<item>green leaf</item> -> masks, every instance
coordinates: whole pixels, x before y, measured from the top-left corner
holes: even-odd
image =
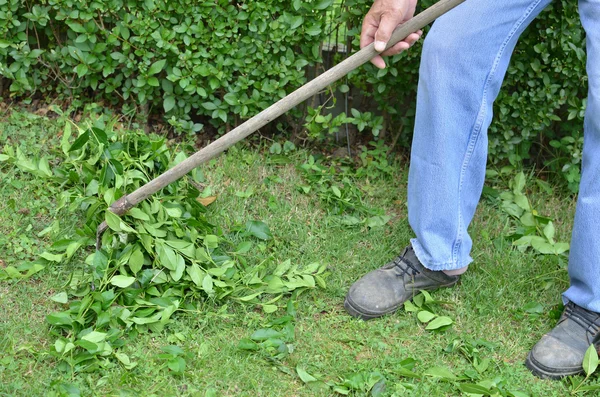
[[[66,292],[61,292],[59,293],[54,295],[49,299],[51,300],[58,303],[65,304],[68,302],[68,296]]]
[[[236,248],[235,254],[244,254],[249,252],[252,248],[254,244],[252,242],[248,241],[242,241]]]
[[[75,71],[77,74],[79,78],[81,78],[85,76],[89,70],[88,66],[85,64],[79,64],[75,69]]]
[[[296,371],[301,380],[305,383],[316,382],[318,379],[314,377],[308,373],[299,365],[296,367]]]
[[[513,189],[514,194],[517,194],[522,193],[526,183],[526,179],[524,174],[521,170],[514,178]]]
[[[247,338],[244,338],[239,341],[238,345],[238,349],[244,350],[253,351],[259,350],[259,345],[255,342]]]
[[[58,263],[62,261],[63,257],[63,255],[53,254],[46,251],[41,254],[40,253],[40,257],[49,261]]]
[[[407,312],[415,312],[419,311],[419,308],[413,304],[414,303],[408,300],[404,302],[404,310]]]
[[[128,215],[129,215],[136,219],[144,221],[150,221],[150,216],[139,208],[134,207],[129,210]]]
[[[106,132],[100,128],[92,127],[91,132],[94,137],[98,143],[105,145],[105,146],[108,145],[108,138]]]
[[[249,234],[254,236],[259,239],[264,240],[270,240],[272,237],[269,227],[263,222],[259,221],[248,221],[246,224],[246,232]]]
[[[209,249],[213,249],[217,248],[219,244],[219,240],[218,236],[214,235],[206,235],[204,238],[204,242],[205,246]]]
[[[129,267],[134,274],[137,274],[141,269],[144,263],[144,256],[142,252],[138,247],[131,255],[128,263]]]
[[[554,245],[554,253],[557,255],[559,255],[569,250],[570,248],[570,247],[569,243],[560,242],[555,244]]]
[[[269,280],[265,292],[271,294],[276,294],[280,293],[287,292],[287,288],[280,277],[273,275]]]
[[[206,274],[203,279],[202,283],[202,287],[205,292],[209,295],[211,295],[214,293],[213,286],[213,280],[211,276],[207,274]]]
[[[159,80],[155,77],[149,77],[147,81],[146,81],[149,86],[154,87],[159,87],[160,85]]]
[[[366,224],[368,228],[377,228],[382,227],[388,223],[391,219],[393,217],[389,216],[385,215],[386,216],[374,216],[367,219]]]
[[[53,313],[47,316],[46,318],[48,322],[52,325],[58,326],[63,325],[69,325],[69,326],[73,324],[73,320],[69,312],[56,312],[58,313]]]
[[[174,267],[170,274],[173,279],[173,281],[178,282],[181,278],[185,270],[185,263],[184,259],[180,254],[176,253],[175,254],[175,261],[173,265]]]
[[[82,148],[89,140],[90,136],[90,132],[86,131],[78,137],[68,150],[69,153]]]
[[[173,248],[181,253],[186,256],[192,258],[195,256],[195,248],[194,244],[188,241],[182,240],[168,240],[164,242],[169,246]]]
[[[436,318],[427,325],[426,328],[428,330],[435,330],[440,328],[446,326],[453,324],[453,320],[450,318],[445,316],[441,316]]]
[[[544,308],[540,303],[536,302],[530,302],[523,307],[523,311],[533,314],[540,314],[544,313]]]
[[[177,261],[176,252],[170,247],[163,244],[157,244],[157,252],[159,261],[161,265],[168,269],[172,271],[176,269],[176,265]]]
[[[483,386],[475,384],[464,383],[460,384],[459,383],[459,388],[463,393],[478,394],[486,395],[490,395],[490,390],[487,388]]]
[[[162,71],[163,70],[166,63],[166,59],[162,59],[153,63],[150,67],[148,71],[148,76],[152,76]]]
[[[316,36],[320,34],[321,34],[322,30],[321,29],[318,25],[311,25],[305,29],[305,33],[309,35],[310,36]]]
[[[132,277],[120,275],[116,275],[111,278],[110,282],[111,284],[121,288],[126,288],[133,284],[136,280],[135,277]]]
[[[597,385],[589,385],[583,386],[578,388],[578,390],[583,392],[586,391],[593,391],[600,390],[600,385],[596,384]],[[528,395],[527,397],[529,397]]]
[[[303,21],[303,17],[298,15],[299,16],[294,16],[291,18],[290,25],[290,30],[294,30],[301,26],[304,20]]]
[[[205,274],[200,268],[197,263],[193,262],[190,267],[189,265],[186,269],[187,272],[195,285],[199,287],[202,286],[202,282],[205,275]]]
[[[337,186],[333,185],[332,184],[331,189],[336,197],[341,198],[341,192],[339,188]]]
[[[555,228],[552,222],[551,221],[544,227],[543,231],[544,235],[548,240],[551,243],[553,243],[554,239],[555,232]]]
[[[239,102],[236,94],[234,93],[226,93],[223,98],[229,105],[234,106],[238,104]]]
[[[329,7],[333,4],[333,0],[320,0],[311,8],[318,10],[323,10]]]
[[[182,374],[185,372],[186,364],[185,360],[181,357],[178,356],[169,360],[167,364],[168,368],[176,374]]]
[[[262,306],[263,311],[267,314],[273,313],[277,311],[278,310],[278,306],[275,305],[265,304]]]
[[[94,331],[92,331],[87,334],[80,339],[97,344],[105,341],[106,339],[107,334],[102,332]]]
[[[239,300],[244,302],[248,302],[255,299],[257,297],[262,294],[262,292],[258,292],[256,293],[238,298]]]
[[[49,166],[48,160],[46,156],[45,156],[40,159],[38,166],[38,168],[42,174],[48,177],[52,177],[54,175],[53,174]]]
[[[110,229],[117,232],[121,232],[122,231],[121,226],[121,219],[120,217],[109,210],[105,210],[105,220],[107,224]]]
[[[172,96],[165,96],[164,99],[163,103],[163,107],[165,112],[166,113],[170,111],[175,107],[176,103],[175,98]]]
[[[541,241],[537,239],[533,239],[531,244],[534,249],[540,253],[546,255],[554,254],[554,246],[551,244],[545,241]]]
[[[455,375],[447,368],[443,367],[435,366],[430,368],[423,373],[425,375],[442,378],[442,379],[449,380],[455,380],[457,379]]]
[[[282,276],[288,272],[290,270],[291,266],[291,261],[290,259],[286,259],[286,260],[280,263],[273,272],[273,275],[278,276]]]
[[[417,317],[421,323],[427,323],[436,317],[436,314],[432,313],[428,311],[419,311],[417,315]]]
[[[137,363],[131,361],[128,355],[124,353],[118,352],[116,354],[115,352],[115,357],[121,362],[126,369],[133,369],[136,365],[137,367]]]
[[[257,330],[251,335],[251,339],[257,341],[262,341],[275,338],[279,338],[284,337],[282,333],[271,328],[266,328]]]
[[[201,105],[207,110],[215,110],[217,109],[217,105],[212,102],[206,102]]]
[[[161,347],[161,350],[166,353],[175,356],[181,356],[185,355],[185,351],[180,347],[175,345],[167,345]]]
[[[597,368],[599,363],[599,359],[597,351],[595,345],[591,344],[586,351],[583,361],[583,368],[587,376],[589,376],[595,372]]]
[[[515,194],[514,200],[516,205],[522,209],[526,211],[530,211],[531,209],[529,202],[526,196],[525,196],[521,194]]]

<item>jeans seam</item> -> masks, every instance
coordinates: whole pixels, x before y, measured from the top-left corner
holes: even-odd
[[[523,15],[515,24],[505,39],[502,43],[494,60],[492,67],[484,85],[481,104],[476,121],[469,138],[469,142],[462,165],[459,179],[458,198],[458,213],[457,232],[452,254],[452,262],[458,263],[458,253],[462,240],[462,231],[463,219],[461,205],[462,190],[466,171],[472,157],[473,152],[481,133],[481,128],[486,115],[487,93],[493,77],[496,73],[500,61],[509,42],[527,18],[539,4],[542,0],[536,0],[532,2]]]
[[[420,244],[417,239],[411,239],[411,243],[416,256],[423,266],[428,269],[433,271],[450,270],[454,270],[463,268],[470,265],[472,262],[472,258],[469,257],[466,261],[458,263],[454,261],[448,262],[441,262],[429,261],[425,260]]]

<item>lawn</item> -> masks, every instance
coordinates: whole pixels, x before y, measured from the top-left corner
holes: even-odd
[[[353,177],[352,200],[359,200],[361,207],[375,209],[381,222],[355,222],[352,217],[336,214],[317,182],[312,184],[298,166],[310,163],[308,150],[292,149],[285,155],[269,152],[270,142],[252,146],[241,145],[203,167],[204,187],[216,200],[207,206],[206,218],[216,227],[216,234],[227,235],[249,221],[265,222],[273,238],[255,242],[246,259],[250,268],[266,261],[277,264],[288,261],[301,267],[317,262],[327,266],[325,274],[326,287],[307,288],[291,300],[291,317],[286,317],[287,294],[278,302],[279,308],[271,313],[235,299],[203,299],[193,302],[197,310],[176,312],[161,332],[131,333],[121,351],[137,364],[130,369],[116,359],[102,358],[96,369],[85,372],[67,371],[51,353],[56,339],[45,317],[62,306],[50,298],[65,290],[70,278],[94,247],[82,250],[70,260],[51,264],[29,278],[0,277],[0,396],[62,395],[203,396],[276,396],[375,395],[456,396],[470,390],[465,385],[477,383],[486,390],[496,386],[504,395],[563,396],[572,392],[571,380],[550,381],[534,378],[523,365],[528,350],[555,324],[560,304],[560,293],[569,285],[564,255],[541,255],[532,250],[516,250],[505,237],[513,230],[514,222],[493,199],[483,198],[470,231],[474,238],[473,263],[456,288],[432,292],[434,301],[421,303],[437,315],[451,318],[453,325],[428,331],[415,312],[405,311],[366,323],[346,315],[342,305],[347,288],[361,275],[380,266],[401,252],[412,236],[406,216],[407,165],[397,158],[391,175]],[[0,266],[4,269],[33,261],[55,241],[52,225],[64,235],[73,235],[86,216],[59,206],[61,186],[5,160],[0,166]],[[4,111],[0,116],[0,143],[20,149],[27,158],[48,156],[50,169],[56,166],[65,121],[17,111]],[[549,193],[528,182],[526,192],[538,211],[553,218],[557,240],[568,241],[575,200],[559,192]],[[268,347],[270,339],[257,337],[256,330],[270,330],[285,340],[285,355]],[[186,366],[173,369],[171,359],[180,357]],[[284,323],[294,327],[290,335],[282,330]],[[323,159],[339,167],[340,160]],[[599,383],[595,374],[587,384]]]

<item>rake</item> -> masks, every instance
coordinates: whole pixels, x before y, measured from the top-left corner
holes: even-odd
[[[361,66],[379,54],[372,43],[288,95],[218,139],[200,150],[180,163],[131,193],[122,197],[110,205],[109,210],[120,217],[141,202],[163,188],[181,178],[195,168],[212,159],[227,149],[275,119],[340,79],[355,69]],[[441,0],[417,15],[397,28],[388,43],[387,48],[391,47],[411,34],[421,29],[466,0]],[[103,221],[97,228],[96,243],[96,248],[100,250],[102,236],[109,226]]]

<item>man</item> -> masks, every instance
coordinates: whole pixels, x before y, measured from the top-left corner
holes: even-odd
[[[551,0],[468,0],[436,21],[424,42],[417,99],[417,109],[408,184],[408,212],[410,224],[416,236],[400,256],[381,268],[368,273],[351,287],[345,301],[345,307],[351,315],[365,319],[370,319],[394,312],[421,290],[431,290],[455,285],[472,260],[470,254],[473,241],[466,230],[473,217],[483,187],[487,154],[487,130],[492,120],[492,106],[501,86],[510,58],[519,36]],[[589,93],[584,129],[584,144],[581,182],[572,237],[569,265],[570,287],[564,294],[565,310],[557,325],[536,344],[526,358],[526,365],[536,376],[555,379],[581,373],[584,354],[590,344],[600,345],[600,158],[600,21],[600,0],[579,0],[580,17],[587,34]],[[383,52],[393,29],[413,16],[417,0],[376,0],[363,22],[361,47],[375,42],[375,47],[384,57],[408,49],[421,35],[414,34],[392,48]],[[385,68],[385,60],[380,56],[372,61],[378,67]]]

